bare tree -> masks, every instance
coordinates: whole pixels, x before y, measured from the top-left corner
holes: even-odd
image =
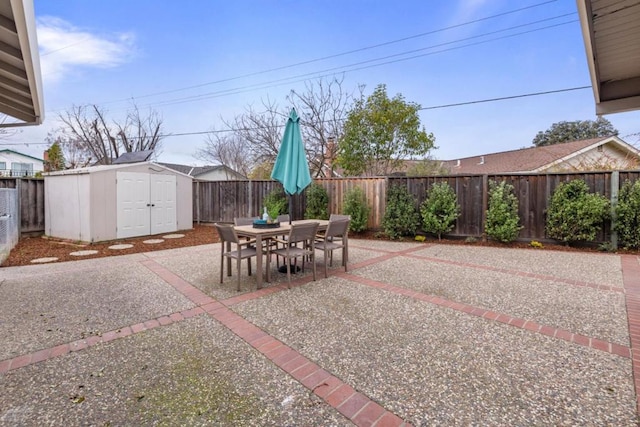
[[[206,136],[204,147],[198,150],[196,156],[201,159],[224,165],[241,173],[246,176],[253,176],[250,172],[261,165],[273,164],[277,155],[282,133],[282,129],[285,118],[282,114],[278,113],[276,104],[267,99],[262,101],[262,108],[260,112],[252,106],[248,106],[244,112],[230,120],[222,120],[224,126],[228,128],[228,132],[224,134],[214,129]]]
[[[46,140],[49,144],[49,149],[56,143],[60,146],[64,160],[64,169],[73,169],[87,166],[94,160],[86,149],[84,149],[81,141],[72,139],[69,135],[64,132],[59,132],[55,134],[48,134]]]
[[[353,103],[353,94],[343,90],[343,78],[335,78],[331,80],[320,79],[316,82],[306,82],[304,91],[291,91],[287,99],[300,115],[301,132],[306,145],[307,154],[314,177],[332,176],[337,150],[334,142],[342,137],[344,120]]]
[[[321,80],[314,83],[307,83],[303,92],[291,91],[286,99],[289,106],[281,109],[277,104],[269,99],[263,101],[259,110],[249,105],[243,113],[230,120],[221,120],[229,130],[229,134],[222,136],[212,132],[206,139],[204,148],[199,150],[197,157],[223,164],[237,170],[257,171],[257,175],[250,172],[244,175],[251,176],[263,176],[265,167],[274,163],[277,156],[284,128],[291,107],[295,107],[300,118],[301,130],[310,166],[315,177],[330,176],[337,150],[335,141],[341,137],[344,118],[353,101],[353,95],[343,90],[342,80],[334,79],[329,81]]]
[[[87,106],[75,106],[71,109],[59,115],[63,125],[58,132],[67,135],[66,143],[74,145],[73,149],[84,153],[83,157],[89,157],[102,164],[109,164],[122,153],[149,150],[159,150],[163,136],[161,130],[163,121],[155,111],[150,111],[149,116],[143,117],[134,103],[133,109],[128,113],[124,122],[107,123],[105,111],[95,105]]]
[[[248,176],[253,167],[253,163],[248,154],[251,150],[246,142],[236,134],[227,132],[223,133],[218,132],[214,129],[205,137],[205,146],[197,150],[196,157],[206,161],[211,161],[217,164],[221,164],[246,176]]]

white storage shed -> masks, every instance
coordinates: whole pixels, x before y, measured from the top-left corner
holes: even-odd
[[[174,232],[178,230],[191,229],[193,225],[192,198],[192,177],[158,164],[149,162],[99,166],[45,173],[45,234],[53,237],[88,242],[97,242],[132,237]]]

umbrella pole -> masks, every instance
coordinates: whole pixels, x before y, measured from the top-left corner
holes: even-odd
[[[289,195],[289,213],[290,225],[291,225],[293,213],[293,208],[292,195]]]

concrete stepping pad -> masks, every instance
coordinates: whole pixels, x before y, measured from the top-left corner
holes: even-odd
[[[179,234],[175,233],[177,234],[170,234],[162,236],[165,239],[174,239],[181,238],[185,236],[184,234]]]
[[[108,249],[115,250],[121,250],[128,249],[134,247],[134,245],[130,244],[117,244],[115,245],[109,246]]]
[[[71,252],[70,255],[72,256],[85,256],[94,255],[98,253],[100,251],[94,250],[82,250],[80,251]]]
[[[164,242],[164,239],[151,239],[143,241],[144,244],[156,244]]]
[[[31,260],[30,262],[33,263],[47,263],[56,261],[59,259],[56,257],[42,257],[44,258],[39,258]]]

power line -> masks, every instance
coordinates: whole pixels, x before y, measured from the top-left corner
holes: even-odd
[[[578,87],[566,88],[554,90],[544,91],[500,97],[454,103],[448,104],[444,104],[420,108],[419,111],[431,110],[484,103],[501,101],[529,97],[546,95],[580,90],[591,89],[591,86],[580,86]],[[159,135],[163,138],[182,136],[189,136],[210,134],[225,133],[239,130],[250,131],[264,129],[264,127],[252,127],[248,128],[243,128],[233,129],[231,128],[205,131],[201,131],[177,133]],[[31,142],[23,143],[0,143],[0,146],[14,146],[47,145],[50,143],[42,142]],[[272,127],[279,128],[283,127],[286,125],[275,125]],[[337,121],[343,121],[347,118],[338,118]],[[134,137],[129,139],[136,139]]]
[[[508,100],[529,97],[546,95],[580,90],[591,89],[591,86],[580,86],[576,87],[568,88],[514,95],[509,96],[492,98],[477,100],[448,104],[444,104],[420,108],[419,111],[453,107]],[[188,136],[223,133],[232,132],[237,130],[250,131],[265,129],[262,127],[252,127],[248,128],[230,129],[232,128],[205,131],[201,131],[177,133],[159,135],[163,138],[182,136]],[[48,145],[48,143],[40,142],[30,143],[0,143],[0,146],[37,145]],[[283,127],[286,125],[276,125],[272,127],[279,128]],[[338,118],[337,121],[343,121],[347,118]]]
[[[439,47],[476,39],[490,35],[541,23],[575,14],[574,12],[566,14],[501,29],[469,37],[390,55],[350,64],[269,81],[197,95],[152,103],[147,104],[146,107],[174,105],[184,103],[209,99],[249,92],[255,90],[264,89],[306,81],[312,78],[320,78],[334,76],[339,73],[345,74],[349,72],[359,71],[437,54],[488,43],[557,27],[577,22],[577,20],[573,20],[529,30],[492,38],[485,40],[412,56],[386,61],[384,60]],[[366,65],[377,61],[384,61],[376,64]]]
[[[221,79],[190,86],[142,95],[134,98],[140,99],[188,90],[241,79],[300,66],[361,52],[381,47],[446,31],[493,19],[556,2],[557,0],[546,1],[496,14],[461,23],[393,40],[363,47],[326,56],[286,65]],[[125,101],[129,101],[132,98],[128,98],[100,103],[103,105]]]
[[[478,100],[457,103],[432,106],[420,108],[419,110],[428,110],[444,108],[490,102],[494,102],[513,99],[545,95],[579,90],[590,89],[592,86],[581,86],[579,87],[568,88],[546,91],[536,92],[524,94]],[[250,127],[252,128],[230,129],[232,128],[224,129],[192,132],[176,133],[165,135],[162,137],[177,136],[185,136],[222,133],[232,132],[236,130],[250,131],[264,129],[263,127]],[[272,126],[278,128],[286,126],[284,125],[280,125]],[[343,121],[347,118],[338,118],[337,121]]]
[[[449,104],[440,105],[420,108],[420,110],[429,110],[452,107],[468,105],[491,102],[514,99],[558,93],[587,89],[591,89],[591,86],[579,86],[581,87],[576,87],[540,92],[502,97],[471,101]]]

